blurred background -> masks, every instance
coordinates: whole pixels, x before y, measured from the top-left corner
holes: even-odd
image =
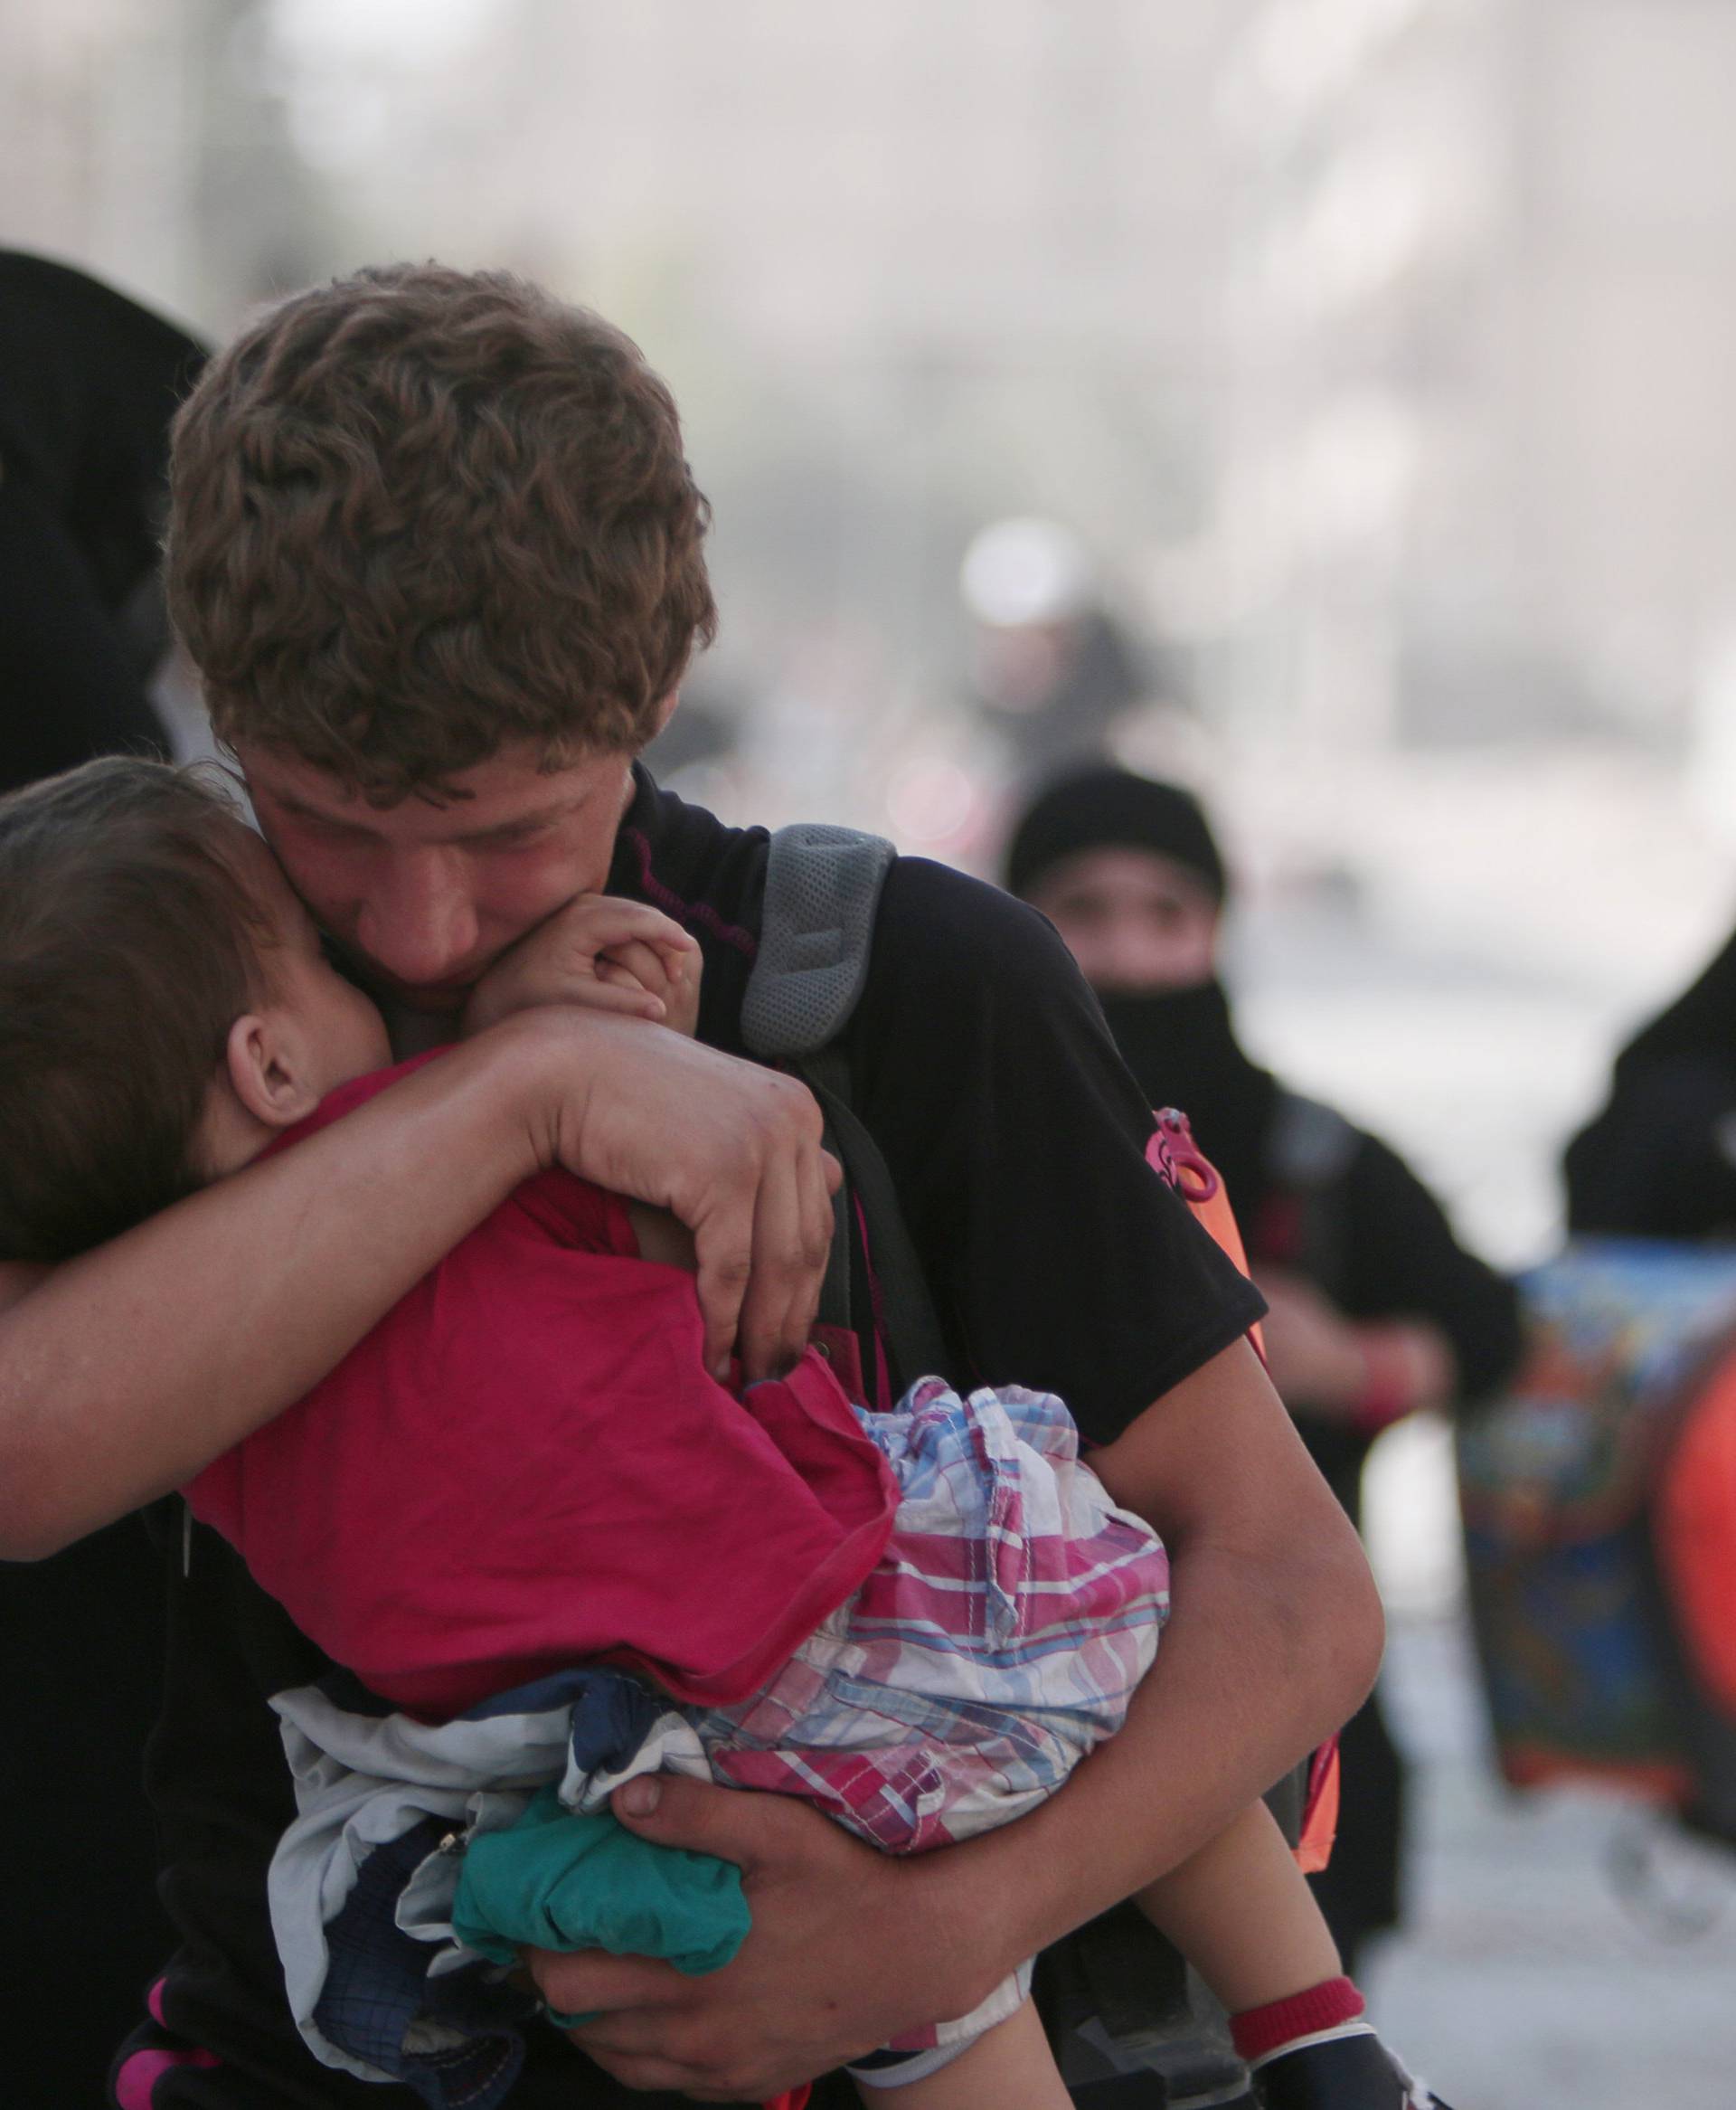
[[[1509,1268],[1544,1258],[1560,1237],[1559,1147],[1600,1099],[1614,1047],[1727,933],[1736,883],[1736,26],[1729,0],[0,0],[0,242],[72,261],[215,338],[265,298],[363,261],[410,256],[518,268],[621,321],[674,386],[715,520],[722,636],[689,680],[661,773],[732,818],[843,818],[986,874],[1021,788],[1081,744],[1196,785],[1212,806],[1241,880],[1231,977],[1250,1048],[1388,1137],[1445,1197],[1466,1240]],[[1383,1438],[1371,1493],[1370,1539],[1393,1614],[1393,1712],[1427,1769],[1411,1923],[1368,1973],[1392,2034],[1465,2110],[1726,2105],[1736,2095],[1736,1899],[1727,1865],[1673,1840],[1658,1845],[1675,1940],[1618,1904],[1602,1866],[1631,1820],[1583,1794],[1509,1803],[1491,1779],[1464,1634],[1448,1436],[1422,1421]],[[196,746],[197,704],[171,676],[165,700]]]

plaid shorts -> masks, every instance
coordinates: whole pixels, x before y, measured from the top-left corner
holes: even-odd
[[[1120,1727],[1133,1689],[1153,1661],[1168,1605],[1167,1556],[1147,1524],[1114,1506],[1099,1479],[1079,1460],[1077,1429],[1057,1397],[1010,1387],[960,1396],[933,1378],[917,1386],[891,1415],[862,1415],[864,1429],[888,1457],[901,1491],[892,1537],[878,1566],[761,1690],[739,1705],[693,1717],[716,1776],[746,1786],[805,1796],[885,1851],[920,1852],[1007,1821],[1052,1793],[1085,1754]]]
[[[1077,1428],[1059,1398],[1011,1386],[961,1396],[933,1378],[916,1386],[890,1415],[862,1415],[864,1429],[887,1455],[901,1491],[892,1538],[877,1568],[763,1689],[738,1706],[690,1715],[714,1775],[739,1785],[805,1797],[884,1851],[920,1852],[1010,1821],[1052,1793],[1085,1754],[1120,1727],[1133,1690],[1153,1661],[1169,1603],[1167,1556],[1149,1526],[1117,1507],[1079,1455]],[[897,2040],[908,2051],[967,2039],[1013,2011],[1028,1983],[1028,1972],[968,2018]]]

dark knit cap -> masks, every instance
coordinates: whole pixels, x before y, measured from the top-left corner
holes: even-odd
[[[1176,861],[1199,876],[1221,904],[1228,892],[1228,874],[1201,803],[1179,786],[1144,778],[1110,765],[1097,765],[1058,780],[1040,793],[1020,819],[1006,851],[1005,883],[1012,893],[1022,896],[1046,869],[1063,857],[1093,849],[1111,847],[1147,851]]]

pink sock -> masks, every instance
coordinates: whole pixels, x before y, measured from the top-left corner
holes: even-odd
[[[1325,1982],[1293,1996],[1236,2014],[1230,2019],[1232,2041],[1238,2056],[1250,2064],[1268,2058],[1297,2040],[1337,2030],[1358,2020],[1364,2014],[1364,2001],[1351,1979],[1343,1976]]]

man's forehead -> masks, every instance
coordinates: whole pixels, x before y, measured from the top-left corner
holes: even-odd
[[[428,796],[411,795],[390,806],[374,804],[333,772],[278,749],[238,743],[236,755],[256,805],[288,814],[333,821],[385,840],[422,843],[460,839],[513,824],[559,819],[592,807],[615,818],[630,759],[623,754],[590,756],[553,771],[541,765],[536,751],[527,746],[509,747],[452,779]]]

